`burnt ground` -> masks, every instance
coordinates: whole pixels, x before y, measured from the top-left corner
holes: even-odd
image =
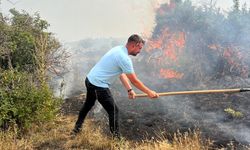
[[[163,97],[157,100],[143,99],[130,100],[125,97],[117,97],[116,102],[120,110],[120,126],[121,134],[127,139],[138,141],[149,139],[156,139],[165,136],[171,141],[173,134],[180,130],[181,133],[198,129],[204,139],[211,138],[217,147],[226,147],[229,143],[233,143],[242,149],[248,149],[241,145],[249,145],[250,125],[250,114],[249,110],[250,105],[248,93],[241,93],[237,94],[224,94],[202,95]],[[91,118],[95,118],[96,123],[103,125],[105,133],[109,134],[108,122],[108,118],[106,113],[97,102],[95,106],[87,116]],[[64,114],[73,114],[77,115],[84,101],[84,97],[78,97],[80,96],[66,99],[62,109]],[[232,108],[242,113],[243,117],[234,117],[224,111],[227,108]]]

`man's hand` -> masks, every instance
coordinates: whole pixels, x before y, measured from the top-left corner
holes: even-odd
[[[129,93],[128,91],[128,98],[131,99],[135,99],[136,95],[136,94],[132,89]]]
[[[147,94],[149,98],[158,98],[160,96],[154,91],[150,90]]]

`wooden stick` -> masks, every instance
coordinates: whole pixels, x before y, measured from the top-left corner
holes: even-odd
[[[250,88],[239,88],[235,89],[224,89],[208,90],[204,90],[188,91],[183,91],[171,92],[167,92],[159,93],[158,92],[159,96],[164,96],[179,95],[197,94],[205,94],[220,93],[229,93],[244,92],[250,91]],[[136,97],[147,97],[147,94],[136,94]]]

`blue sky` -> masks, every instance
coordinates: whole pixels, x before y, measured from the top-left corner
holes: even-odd
[[[32,14],[39,11],[40,16],[48,21],[51,25],[49,31],[53,32],[60,41],[64,42],[75,41],[87,38],[93,38],[112,37],[125,38],[134,33],[149,33],[153,30],[154,24],[154,8],[158,6],[159,3],[167,2],[168,0],[105,0],[1,0],[0,9],[7,15],[9,9],[14,7],[18,10],[24,10]],[[233,0],[211,0],[217,4],[216,5],[226,10],[233,6]],[[194,4],[200,5],[211,1],[209,0],[192,0]],[[241,5],[246,2],[249,8],[250,4],[250,0],[240,0]]]

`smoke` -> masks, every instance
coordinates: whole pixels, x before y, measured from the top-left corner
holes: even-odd
[[[147,40],[146,47],[139,57],[133,58],[134,66],[139,78],[149,87],[159,92],[190,90],[198,90],[228,88],[232,88],[249,87],[250,83],[249,74],[250,63],[249,59],[250,53],[249,49],[250,45],[250,39],[248,35],[250,34],[250,11],[241,9],[239,12],[233,10],[225,14],[213,6],[206,6],[194,7],[190,1],[171,1],[171,4],[163,4],[157,11],[155,23],[156,24],[151,37]],[[149,121],[152,125],[157,120],[169,131],[175,131],[180,128],[185,131],[191,128],[199,128],[205,138],[210,137],[220,144],[225,144],[232,140],[243,143],[250,143],[249,135],[250,125],[249,109],[250,103],[248,93],[228,94],[192,95],[184,96],[174,96],[162,97],[158,100],[154,101],[145,100],[128,101],[121,83],[118,81],[113,84],[112,88],[113,94],[116,98],[124,114],[130,117],[134,116],[142,128],[148,126]],[[104,53],[114,46],[125,43],[125,39],[87,39],[79,42],[67,44],[72,55],[69,67],[71,70],[64,78],[66,88],[64,89],[65,97],[70,97],[76,95],[85,91],[84,86],[84,80],[88,72]],[[243,117],[238,118],[224,111],[228,108],[231,108],[237,112],[243,113]],[[130,126],[123,125],[124,130],[130,130]],[[99,105],[94,111],[97,113],[101,111]],[[150,130],[154,130],[150,124]],[[137,89],[136,93],[141,93]]]
[[[176,1],[172,0],[169,4],[164,4],[157,10],[156,25],[151,38],[148,39],[146,51],[136,62],[136,66],[148,65],[147,67],[139,69],[139,75],[145,83],[150,83],[150,87],[160,92],[187,90],[231,88],[250,87],[249,70],[250,64],[249,57],[250,37],[249,39],[250,30],[249,26],[250,20],[250,10],[246,8],[238,10],[232,10],[226,14],[222,13],[219,8],[212,6],[206,6],[194,7],[190,1]],[[187,126],[187,128],[194,126],[199,128],[203,131],[205,136],[217,140],[217,142],[234,140],[235,141],[249,144],[250,142],[248,134],[250,129],[249,123],[249,107],[250,103],[248,93],[240,94],[220,94],[181,96],[163,97],[160,100],[162,104],[158,111],[166,113],[162,117],[174,120],[177,124]],[[227,108],[231,108],[243,114],[242,118],[233,117],[224,111]]]
[[[76,96],[83,93],[86,93],[85,86],[85,79],[87,75],[87,74],[90,70],[101,57],[103,55],[111,48],[122,43],[123,39],[116,39],[108,38],[106,39],[85,39],[80,41],[67,43],[64,44],[64,47],[70,55],[69,61],[67,63],[67,68],[69,71],[61,78],[57,78],[53,79],[54,92],[56,96],[62,96],[63,98],[67,98]]]

